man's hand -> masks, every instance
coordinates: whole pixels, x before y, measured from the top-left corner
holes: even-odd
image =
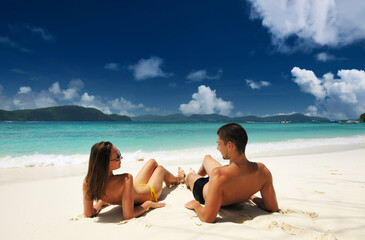
[[[188,202],[185,204],[185,207],[191,210],[193,210],[198,206],[200,206],[200,203],[196,200],[192,200]]]

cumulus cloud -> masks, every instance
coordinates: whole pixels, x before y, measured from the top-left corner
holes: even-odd
[[[111,114],[112,112],[107,104],[103,103],[100,97],[92,95],[90,95],[86,92],[82,95],[80,100],[74,103],[75,104],[84,107],[90,108],[94,108],[99,110],[106,114]]]
[[[69,88],[68,89],[64,89],[62,90],[58,82],[56,82],[47,90],[54,95],[54,97],[60,100],[73,100],[79,97],[79,92],[84,86],[84,84],[82,80],[80,79],[73,79],[69,82],[68,86]]]
[[[62,90],[58,82],[53,83],[49,88],[45,90],[39,91],[41,92],[33,91],[31,87],[27,86],[21,86],[15,96],[10,97],[3,95],[5,94],[0,93],[0,109],[12,110],[17,109],[29,109],[49,107],[53,106],[69,104],[73,104],[79,97],[79,92],[83,86],[83,82],[79,79],[72,79],[69,84],[69,88]]]
[[[263,81],[257,82],[254,81],[249,79],[245,79],[247,85],[253,89],[261,89],[263,87],[267,87],[271,85],[271,83],[267,81]]]
[[[169,77],[173,75],[171,73],[167,73],[162,70],[162,66],[164,61],[161,58],[154,56],[147,59],[140,59],[136,64],[128,66],[128,69],[133,72],[135,79],[139,81],[151,78],[162,77]]]
[[[223,99],[216,96],[216,91],[211,89],[204,85],[198,86],[198,92],[192,95],[192,99],[189,103],[180,105],[179,109],[182,113],[187,115],[194,114],[209,114],[218,113],[224,115],[229,115],[234,107],[233,103],[229,101],[224,101]]]
[[[133,114],[129,111],[136,109],[141,109],[145,108],[143,104],[134,104],[130,101],[127,100],[122,97],[121,98],[110,101],[111,104],[110,104],[113,109],[119,112],[119,114],[124,115],[133,116]]]
[[[133,112],[130,112],[137,109],[144,109],[145,111],[149,111],[149,108],[147,108],[142,104],[134,104],[130,101],[122,97],[111,100],[109,100],[105,102],[103,102],[101,97],[92,95],[89,95],[86,91],[81,97],[80,101],[76,104],[85,107],[94,108],[99,110],[107,114],[117,113],[117,114],[121,115],[134,116]]]
[[[134,116],[133,110],[140,110],[148,112],[155,111],[158,109],[151,107],[153,108],[145,107],[142,103],[136,104],[122,97],[113,99],[112,100],[93,95],[86,92],[80,94],[81,89],[85,86],[81,79],[72,79],[69,83],[66,89],[62,89],[58,81],[54,83],[46,90],[42,90],[39,92],[34,91],[28,86],[24,86],[20,87],[16,95],[12,97],[8,97],[3,94],[3,86],[0,84],[0,109],[10,110],[19,109],[29,109],[49,107],[63,105],[77,105],[85,107],[94,108],[99,110],[106,114],[110,114],[115,113],[123,115]]]
[[[313,95],[319,100],[323,99],[326,97],[326,93],[323,85],[321,80],[317,78],[314,72],[306,70],[307,69],[301,69],[297,67],[294,67],[291,71],[292,74],[294,78],[293,81],[297,83],[300,87],[303,92],[312,94]]]
[[[26,94],[31,92],[32,91],[31,87],[26,87],[28,86],[24,87],[20,87],[18,93],[19,94]]]
[[[189,82],[201,82],[204,80],[211,80],[220,79],[223,72],[220,68],[215,76],[209,76],[207,73],[206,69],[202,69],[202,70],[195,71],[191,71],[186,77]]]
[[[288,52],[295,50],[308,49],[318,46],[327,46],[334,47],[347,45],[365,38],[365,14],[365,2],[361,0],[309,0],[305,1],[301,0],[247,0],[252,4],[251,15],[251,19],[261,19],[263,25],[270,31],[272,38],[272,43],[277,46],[279,51]]]
[[[291,71],[293,77],[293,81],[297,83],[302,91],[315,96],[315,103],[307,108],[309,115],[321,115],[326,117],[338,119],[355,118],[359,117],[359,115],[365,112],[365,74],[364,70],[358,70],[354,69],[350,70],[339,70],[337,73],[338,79],[331,73],[324,74],[322,78],[317,78],[313,71],[294,67]]]
[[[109,63],[105,65],[104,68],[105,69],[111,70],[114,71],[119,71],[120,64],[116,63]]]

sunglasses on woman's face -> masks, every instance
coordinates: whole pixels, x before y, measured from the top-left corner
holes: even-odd
[[[117,154],[117,158],[115,159],[109,160],[112,161],[120,161],[122,157],[121,158],[121,154],[119,150],[118,150]]]

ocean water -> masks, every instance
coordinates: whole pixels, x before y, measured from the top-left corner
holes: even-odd
[[[87,162],[90,149],[94,143],[101,141],[111,141],[122,153],[125,161],[134,161],[151,157],[166,160],[191,160],[200,159],[207,153],[220,157],[219,153],[216,149],[216,130],[225,123],[146,123],[124,122],[0,122],[0,168],[77,164]],[[270,123],[241,123],[248,133],[249,140],[247,148],[247,154],[268,152],[276,150],[298,149],[323,146],[360,144],[365,143],[365,124],[357,124],[343,125],[336,123],[320,123],[316,124],[306,123],[292,123],[288,124]]]

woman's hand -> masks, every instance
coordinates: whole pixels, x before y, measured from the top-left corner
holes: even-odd
[[[157,202],[148,201],[144,202],[141,206],[145,209],[145,212],[149,210],[149,208],[158,208],[165,207],[166,205],[166,204],[162,202]]]
[[[149,207],[154,208],[159,208],[164,207],[167,205],[163,202],[152,202],[151,206]]]

